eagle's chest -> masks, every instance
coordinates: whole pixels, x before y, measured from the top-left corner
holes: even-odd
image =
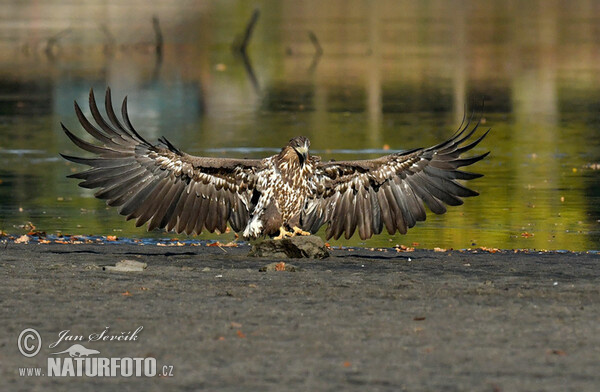
[[[312,173],[312,166],[286,163],[274,166],[269,179],[269,186],[272,191],[271,198],[280,212],[284,221],[287,221],[299,213],[304,205],[309,189],[309,183]]]

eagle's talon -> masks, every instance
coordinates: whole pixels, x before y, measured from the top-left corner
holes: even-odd
[[[291,237],[295,235],[295,233],[293,232],[287,231],[282,225],[279,230],[280,234],[272,239],[276,240],[280,240],[286,237]]]
[[[294,235],[308,236],[312,234],[311,233],[303,230],[296,226],[295,227],[294,225],[293,230]]]

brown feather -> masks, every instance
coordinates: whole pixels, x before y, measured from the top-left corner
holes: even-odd
[[[205,223],[206,229],[210,232],[214,232],[217,224],[218,215],[217,206],[217,190],[211,190],[207,195],[208,209],[207,207],[208,213]]]
[[[367,212],[372,220],[372,234],[380,234],[383,228],[383,223],[381,219],[381,207],[379,203],[377,195],[371,186],[368,189],[371,209],[370,214]]]
[[[210,192],[206,186],[197,187],[197,191],[202,191],[201,201],[202,203],[197,221],[195,229],[198,234],[205,228],[210,231],[207,226],[206,223],[208,215],[211,213],[210,208],[210,202],[209,198],[210,196]]]
[[[175,227],[175,232],[179,234],[179,233],[186,232],[186,229],[192,218],[192,214],[194,209],[194,205],[198,197],[195,192],[194,192],[188,188],[187,192],[183,193],[184,198],[184,203],[181,209],[181,214],[179,219]]]
[[[137,219],[135,223],[137,228],[147,222],[155,213],[159,203],[160,203],[170,188],[167,186],[169,183],[167,178],[164,178],[157,186],[157,193],[150,196],[142,203],[138,209],[142,213]]]
[[[181,188],[179,187],[177,183],[168,182],[165,187],[168,189],[166,193],[158,203],[158,207],[156,207],[156,211],[148,225],[148,229],[149,231],[153,230],[157,228],[162,228],[161,224],[164,217],[174,200]]]
[[[189,215],[187,222],[185,222],[185,226],[184,233],[189,235],[194,233],[194,231],[198,225],[198,219],[202,210],[204,202],[203,197],[198,195],[191,191],[191,195],[192,201],[190,207],[189,205],[190,210]],[[200,228],[202,227],[200,223]]]
[[[381,216],[384,225],[389,234],[394,234],[396,230],[393,220],[393,214],[392,210],[389,205],[385,190],[389,185],[385,184],[381,187],[380,187],[377,193],[377,198],[380,206]]]

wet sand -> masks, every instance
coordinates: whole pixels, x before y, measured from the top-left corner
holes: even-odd
[[[114,244],[10,244],[0,250],[0,290],[2,330],[0,337],[0,390],[208,390],[213,391],[274,390],[338,391],[342,390],[405,391],[593,391],[600,385],[599,363],[600,353],[600,255],[587,253],[439,252],[420,250],[409,252],[357,250],[334,250],[326,260],[284,260],[299,268],[295,271],[258,272],[263,266],[280,260],[247,257],[248,247],[226,248],[200,246],[167,247]],[[97,350],[105,357],[155,357],[159,372],[164,364],[173,366],[173,376],[151,378],[19,377],[18,367],[42,367],[45,374],[47,359],[75,342],[62,341],[54,350],[48,347],[63,329],[85,337],[84,347]],[[24,328],[35,328],[42,337],[42,349],[33,359],[22,356],[17,347],[17,338]],[[142,327],[135,341],[86,341],[89,334],[102,332],[107,325],[114,334]],[[109,272],[101,268],[124,259],[143,261],[148,267],[141,272]]]

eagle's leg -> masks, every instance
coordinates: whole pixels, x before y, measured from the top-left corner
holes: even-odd
[[[311,233],[303,230],[297,226],[295,226],[292,228],[294,235],[298,235],[298,234],[303,236],[307,236],[311,235]]]
[[[284,226],[282,225],[279,229],[279,235],[273,238],[275,240],[280,240],[286,237],[290,237],[294,236],[294,233],[286,230]]]

